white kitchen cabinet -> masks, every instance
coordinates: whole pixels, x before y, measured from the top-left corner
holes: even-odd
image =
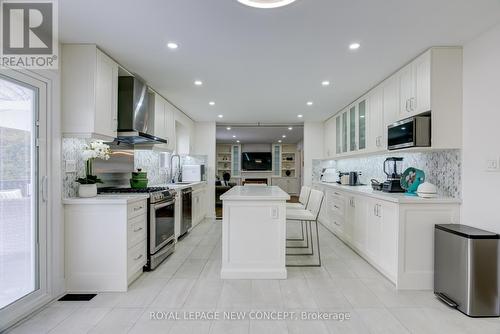
[[[324,156],[327,157],[334,157],[336,154],[336,135],[337,137],[336,128],[336,118],[332,117],[325,122],[324,129],[324,151],[325,149]]]
[[[404,118],[430,111],[431,107],[431,51],[427,51],[402,69],[397,75],[399,76],[400,88],[400,116]]]
[[[387,150],[387,126],[396,122],[416,115],[425,114],[431,116],[431,149],[460,149],[462,144],[462,47],[433,47],[389,77],[367,94],[367,100],[365,105],[361,104],[363,97],[349,107],[338,112],[331,120],[335,120],[335,155],[347,156],[363,152],[364,139],[370,152]],[[325,157],[329,157],[328,152],[329,146],[325,146]],[[363,107],[365,107],[365,120],[363,125]],[[325,129],[329,129],[331,125],[325,123]]]
[[[65,269],[66,289],[70,292],[110,292],[127,291],[128,285],[142,274],[142,269],[146,262],[147,200],[143,197],[130,198],[128,199],[115,197],[103,198],[84,199],[80,198],[65,200]]]
[[[400,93],[398,75],[394,75],[382,82],[383,92],[383,128],[384,138],[386,142],[387,126],[399,120],[400,100]],[[387,144],[385,141],[384,145],[386,148]]]
[[[172,151],[175,149],[174,142],[175,144],[174,121],[174,112],[173,108],[167,100],[160,95],[155,92],[152,93],[154,104],[154,135],[160,138],[167,140],[167,144],[159,144],[155,145],[156,149],[168,151]]]
[[[353,196],[349,196],[348,207],[348,218],[350,223],[352,227],[351,232],[352,230],[351,241],[357,249],[366,249],[367,230],[366,213],[366,208],[367,204],[363,197]]]
[[[366,256],[379,265],[385,274],[394,280],[397,274],[397,231],[398,233],[397,224],[398,219],[397,214],[397,205],[393,203],[378,200],[370,198],[366,198],[366,218],[366,229],[367,235],[365,249]]]
[[[380,85],[370,92],[369,97],[369,122],[368,143],[368,147],[369,151],[381,151],[386,150],[387,146],[385,137],[386,138],[384,122],[384,92],[383,87],[384,86]]]
[[[61,73],[62,105],[62,129],[63,135],[69,137],[96,138],[110,141],[116,138],[118,119],[117,115],[118,83],[118,64],[100,50],[94,45],[85,45],[63,44],[62,49]]]
[[[192,223],[193,227],[200,223],[205,218],[207,211],[207,200],[206,202],[207,194],[207,187],[205,183],[193,187],[192,198]]]
[[[297,195],[300,191],[299,186],[299,182],[298,178],[294,177],[273,177],[271,180],[273,186],[277,186],[281,188],[281,189],[289,194],[293,195]]]
[[[434,225],[442,223],[459,223],[460,201],[451,199],[430,199],[410,198],[401,194],[396,195],[380,193],[376,193],[376,197],[366,190],[355,187],[347,188],[331,184],[321,183],[315,183],[313,187],[324,192],[326,196],[326,209],[319,215],[319,221],[328,229],[345,242],[396,285],[398,289],[432,289],[433,283],[433,241]]]

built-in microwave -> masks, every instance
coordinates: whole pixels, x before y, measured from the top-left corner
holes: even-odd
[[[416,116],[406,119],[405,119],[388,126],[388,149],[393,150],[412,147],[431,147],[431,116]]]

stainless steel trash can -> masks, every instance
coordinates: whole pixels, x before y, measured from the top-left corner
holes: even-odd
[[[494,233],[459,224],[444,224],[435,226],[434,293],[447,304],[472,317],[491,317],[500,316],[499,295],[499,235]]]

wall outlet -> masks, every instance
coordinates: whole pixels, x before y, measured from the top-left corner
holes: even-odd
[[[499,172],[500,170],[500,166],[499,159],[490,159],[486,160],[486,171],[493,172]]]
[[[76,161],[74,160],[65,160],[65,172],[68,173],[72,173],[76,172]]]

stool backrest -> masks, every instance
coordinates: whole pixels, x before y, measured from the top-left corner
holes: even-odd
[[[304,204],[302,205],[307,206],[308,202],[310,196],[311,188],[307,186],[302,186],[299,197],[299,203]]]
[[[324,195],[322,191],[311,189],[308,203],[307,208],[316,218],[318,217],[319,213],[322,203]]]

